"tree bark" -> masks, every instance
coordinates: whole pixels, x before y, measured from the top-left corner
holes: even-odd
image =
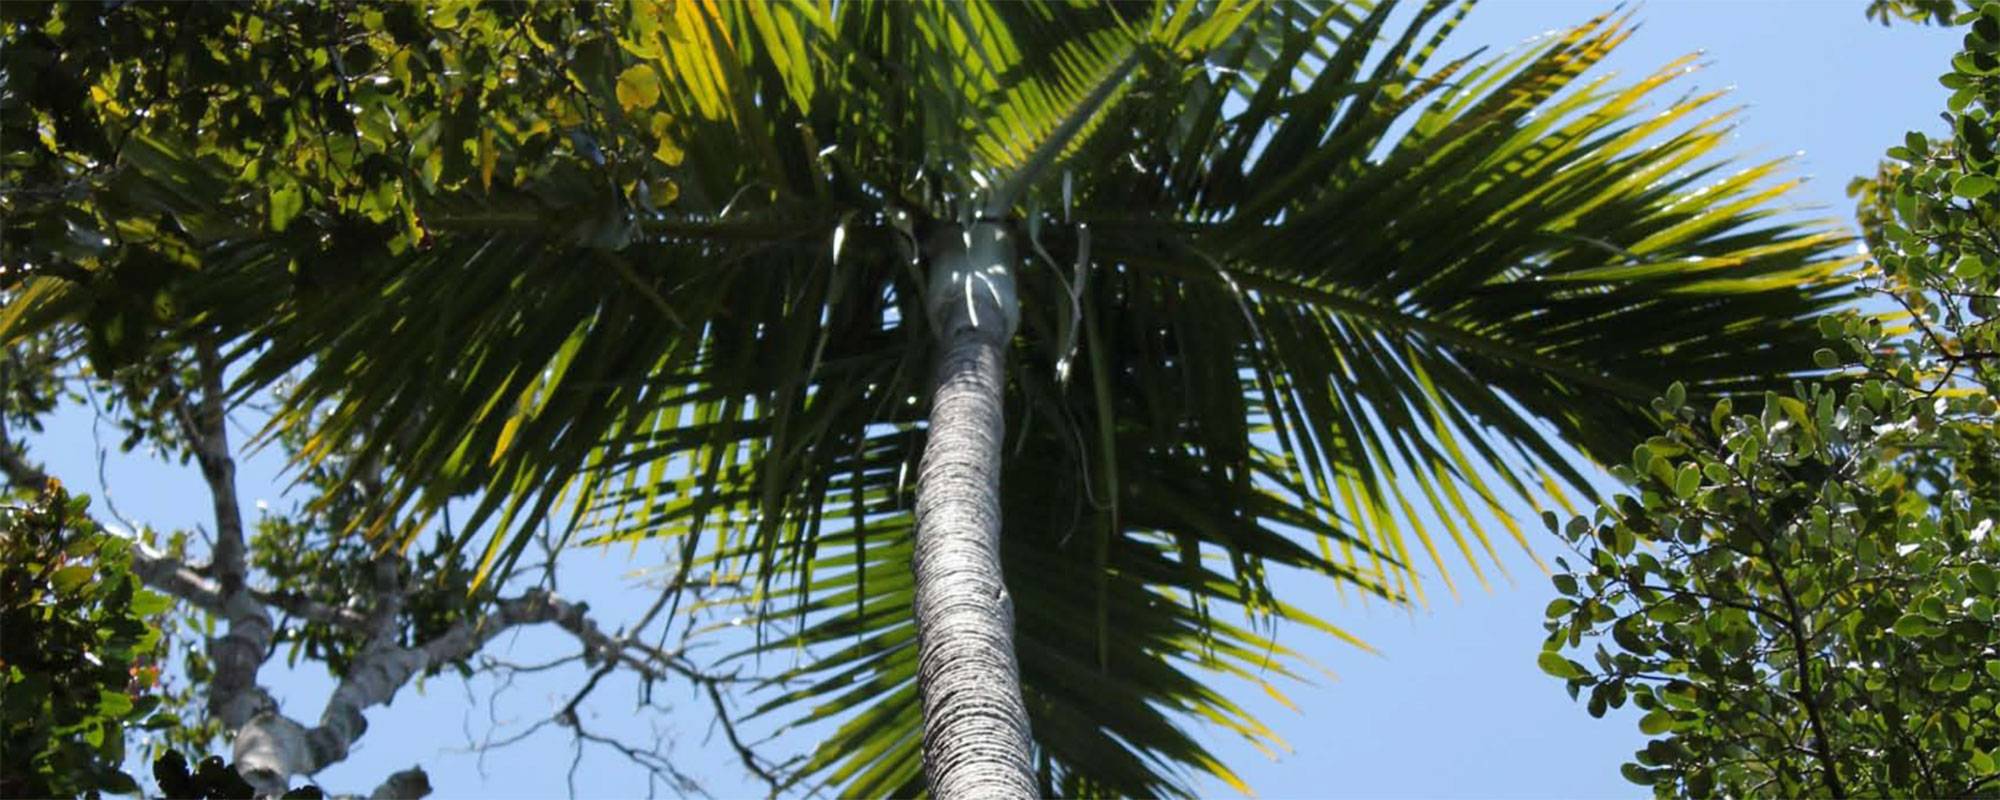
[[[259,669],[268,655],[275,632],[270,613],[247,586],[248,564],[245,532],[235,485],[235,467],[228,440],[223,368],[216,343],[203,338],[194,346],[199,387],[184,386],[171,408],[209,488],[216,525],[215,540],[207,573],[215,581],[220,614],[227,624],[226,633],[206,642],[213,673],[208,685],[210,714],[237,736],[233,747],[238,771],[260,796],[275,796],[287,790],[288,774],[261,766],[258,758],[245,755],[263,752],[266,739],[247,727],[261,720],[282,719],[277,702],[258,681]]]
[[[920,660],[918,678],[924,721],[923,759],[932,794],[941,800],[1035,797],[1029,727],[1013,645],[1013,611],[1002,577],[1000,558],[1001,521],[999,487],[1004,426],[1005,351],[1017,318],[1012,279],[1015,258],[1008,232],[1000,225],[980,224],[968,229],[951,228],[930,244],[930,315],[939,347],[926,446],[919,475],[914,563]]]

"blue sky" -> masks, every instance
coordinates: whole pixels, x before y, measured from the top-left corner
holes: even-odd
[[[1641,792],[1618,777],[1617,766],[1642,743],[1631,715],[1592,719],[1533,664],[1542,637],[1541,612],[1553,591],[1524,555],[1502,547],[1513,580],[1413,613],[1340,604],[1329,585],[1299,583],[1296,598],[1384,651],[1377,657],[1301,631],[1286,631],[1284,640],[1339,673],[1339,680],[1286,689],[1301,710],[1294,712],[1247,690],[1239,697],[1290,741],[1293,751],[1274,761],[1221,733],[1208,737],[1262,797],[1637,797]],[[1690,51],[1705,51],[1704,68],[1684,83],[1702,88],[1734,87],[1732,103],[1744,106],[1730,152],[1756,160],[1792,155],[1791,173],[1812,178],[1794,197],[1802,215],[1845,219],[1852,208],[1841,191],[1851,176],[1872,172],[1881,152],[1912,128],[1936,132],[1945,93],[1936,82],[1957,42],[1956,34],[1903,24],[1887,29],[1863,19],[1863,0],[1656,2],[1637,8],[1643,28],[1602,66],[1629,80]],[[552,728],[482,759],[461,752],[490,730],[505,737],[560,706],[583,679],[575,670],[521,681],[496,695],[494,682],[443,677],[403,691],[393,707],[369,712],[371,729],[351,758],[317,777],[330,790],[363,793],[391,771],[422,763],[440,798],[563,796],[572,754],[568,732]],[[677,767],[719,797],[759,795],[712,724],[706,701],[680,686],[658,688],[673,712],[632,712],[633,683],[610,681],[586,707],[586,723],[613,733],[668,742]],[[194,469],[115,454],[104,469],[120,513],[162,528],[204,523],[204,489]],[[1475,10],[1441,54],[1448,58],[1481,46],[1504,48],[1607,10],[1605,2],[1490,0]],[[564,593],[586,599],[606,622],[635,617],[651,596],[625,578],[631,570],[662,563],[661,553],[572,551],[564,571]],[[89,414],[71,409],[32,442],[36,455],[79,490],[99,491]],[[646,780],[619,756],[586,750],[574,784],[579,797],[643,797]],[[315,671],[289,672],[279,659],[263,673],[295,718],[315,719],[333,683]],[[248,459],[240,471],[243,497],[285,507],[275,455]],[[572,641],[544,630],[500,640],[521,663],[574,652]],[[808,730],[772,742],[774,756],[802,752],[816,743]],[[1233,789],[1205,783],[1204,795],[1233,796]],[[1555,540],[1539,538],[1538,553],[1556,553]]]

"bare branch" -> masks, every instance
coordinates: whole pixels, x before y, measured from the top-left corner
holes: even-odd
[[[586,741],[610,748],[620,753],[632,762],[648,770],[650,774],[648,798],[652,796],[651,780],[664,780],[682,794],[708,794],[697,782],[674,767],[671,759],[659,749],[642,750],[613,738],[590,732],[580,724],[571,726],[579,743]],[[573,779],[576,766],[574,761],[571,768],[571,796],[575,796]],[[577,757],[580,761],[581,751],[579,746]]]
[[[224,609],[225,601],[221,588],[217,582],[200,574],[178,560],[154,550],[142,542],[134,540],[132,544],[132,569],[146,585],[211,613],[219,613]]]
[[[704,687],[728,742],[737,753],[740,760],[746,769],[770,786],[770,797],[776,797],[784,787],[784,782],[761,764],[762,759],[749,747],[742,742],[731,719],[723,698],[715,682],[704,682]]]

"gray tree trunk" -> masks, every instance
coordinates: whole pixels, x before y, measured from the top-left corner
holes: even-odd
[[[927,438],[918,484],[915,572],[920,661],[918,677],[924,720],[923,760],[932,794],[941,800],[1035,797],[1029,727],[1013,645],[1013,610],[1003,582],[1000,559],[1001,518],[999,489],[1004,423],[1005,354],[1018,313],[1013,286],[1014,247],[1002,225],[980,224],[968,229],[951,229],[930,244],[930,316],[939,347]]]

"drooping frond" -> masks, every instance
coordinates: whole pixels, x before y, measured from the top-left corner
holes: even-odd
[[[1126,280],[1233,298],[1254,324],[1209,324],[1186,334],[1256,370],[1279,437],[1322,503],[1340,508],[1374,546],[1448,568],[1440,551],[1457,549],[1475,571],[1493,520],[1526,542],[1498,505],[1509,497],[1564,502],[1544,487],[1584,485],[1564,443],[1595,459],[1620,457],[1649,398],[1677,379],[1699,394],[1744,393],[1810,370],[1811,316],[1840,301],[1840,232],[1765,221],[1791,182],[1771,182],[1777,163],[1724,171],[1712,158],[1729,114],[1706,111],[1715,94],[1690,95],[1653,109],[1646,102],[1687,69],[1685,59],[1629,86],[1575,79],[1630,33],[1622,20],[1600,18],[1519,54],[1419,71],[1430,44],[1414,24],[1368,72],[1353,39],[1331,53],[1311,80],[1293,88],[1268,82],[1233,116],[1212,100],[1214,124],[1198,131],[1143,118],[1100,135],[1080,163],[1115,165],[1114,152],[1144,167],[1091,178],[1079,205],[1117,221],[1091,227],[1093,258],[1131,271]],[[1307,33],[1300,32],[1273,70],[1304,70]],[[1185,95],[1219,97],[1225,77],[1196,76]],[[1137,221],[1114,210],[1169,205],[1179,216]],[[1442,531],[1417,522],[1413,507],[1425,507]],[[1406,528],[1422,547],[1419,559],[1397,533]]]

